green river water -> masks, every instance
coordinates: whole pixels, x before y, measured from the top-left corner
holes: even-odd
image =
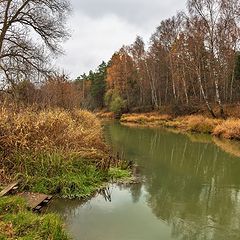
[[[143,179],[143,183],[129,186],[121,186],[111,185],[108,190],[109,200],[100,194],[87,202],[83,203],[77,200],[56,200],[52,202],[49,210],[59,213],[63,218],[70,234],[74,240],[170,240],[177,239],[196,240],[200,239],[209,240],[231,240],[240,239],[240,147],[239,143],[216,139],[205,135],[185,135],[162,129],[134,128],[125,127],[117,123],[108,123],[105,127],[106,138],[114,152],[118,152],[122,158],[133,161],[139,165]]]

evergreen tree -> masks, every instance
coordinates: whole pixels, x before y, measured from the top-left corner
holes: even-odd
[[[102,64],[100,64],[96,72],[90,71],[88,77],[91,82],[91,87],[90,89],[91,95],[93,102],[93,107],[96,108],[103,108],[104,106],[104,97],[106,90],[106,81],[107,69],[107,65],[103,60]]]

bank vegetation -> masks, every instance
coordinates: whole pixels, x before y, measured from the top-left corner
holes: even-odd
[[[169,115],[160,114],[155,112],[156,113],[138,114],[126,114],[122,115],[121,119],[121,123],[127,125],[140,126],[157,127],[161,127],[159,126],[174,128],[178,129],[182,131],[187,131],[199,133],[211,134],[214,136],[227,139],[240,140],[240,120],[239,118],[219,119],[213,118],[203,115],[192,115],[177,117],[172,117]]]

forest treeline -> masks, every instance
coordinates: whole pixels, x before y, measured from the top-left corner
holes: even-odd
[[[237,0],[189,0],[187,3],[187,11],[179,13],[171,18],[162,21],[150,38],[149,45],[147,48],[141,37],[137,37],[134,43],[129,46],[123,46],[119,51],[115,52],[106,68],[105,78],[101,85],[92,72],[88,76],[84,75],[81,77],[82,82],[90,80],[89,86],[97,84],[99,92],[90,88],[89,92],[100,101],[96,107],[106,106],[113,111],[147,111],[160,109],[163,107],[170,106],[176,110],[181,112],[181,110],[191,113],[200,107],[204,106],[208,109],[210,114],[214,117],[218,114],[225,118],[224,105],[229,104],[238,103],[240,99],[240,54],[239,50],[240,16],[240,2]],[[101,95],[105,86],[105,98]],[[214,112],[217,106],[219,110],[218,113]]]
[[[64,75],[49,75],[44,82],[37,85],[31,79],[20,81],[7,88],[7,92],[19,101],[30,104],[37,103],[43,106],[56,106],[66,108],[80,107],[93,110],[105,109],[114,112],[118,115],[124,112],[143,112],[164,109],[169,109],[177,114],[185,113],[190,114],[204,108],[208,110],[212,117],[220,116],[226,118],[226,109],[229,104],[237,104],[240,98],[240,0],[187,0],[187,10],[161,22],[146,45],[139,35],[131,45],[125,46],[115,52],[108,63],[103,62],[97,69],[81,76],[72,82]]]

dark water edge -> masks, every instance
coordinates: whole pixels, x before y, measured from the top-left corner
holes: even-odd
[[[163,129],[129,128],[116,123],[109,123],[105,125],[106,138],[114,152],[118,152],[121,157],[129,161],[133,161],[140,166],[142,176],[146,180],[142,183],[129,186],[123,186],[111,185],[105,194],[100,194],[86,202],[75,200],[55,200],[50,206],[49,211],[57,212],[62,216],[73,239],[88,240],[148,240],[161,239],[165,240],[176,239],[185,239],[194,240],[202,239],[211,240],[240,239],[240,153],[240,144],[213,138],[207,135],[184,135]]]

